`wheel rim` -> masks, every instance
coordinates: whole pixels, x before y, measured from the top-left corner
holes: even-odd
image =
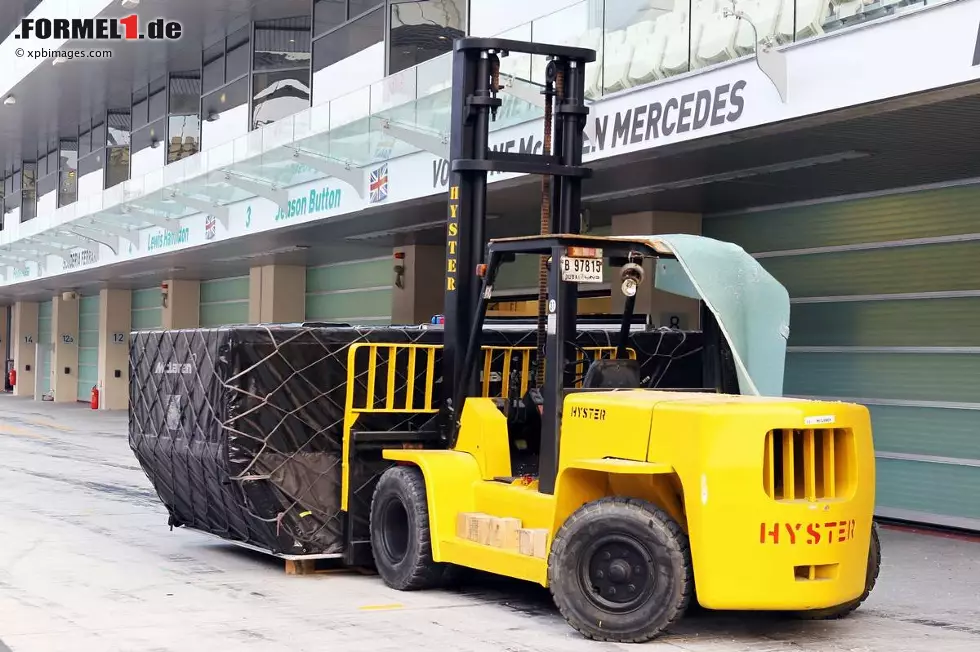
[[[579,579],[583,594],[598,608],[611,613],[625,613],[633,611],[646,602],[656,589],[657,579],[652,555],[648,546],[630,535],[609,533],[598,537],[584,550],[579,562]]]
[[[397,499],[391,499],[385,504],[382,514],[382,543],[386,556],[392,561],[397,563],[403,560],[407,554],[409,538],[409,522],[407,510],[402,502]]]

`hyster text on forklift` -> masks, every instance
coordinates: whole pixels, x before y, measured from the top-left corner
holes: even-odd
[[[454,43],[445,315],[443,324],[362,328],[346,324],[266,324],[134,333],[130,350],[130,446],[168,510],[170,525],[202,531],[294,561],[336,556],[351,565],[374,564],[384,582],[400,591],[437,587],[462,566],[548,586],[567,623],[591,639],[642,642],[662,633],[694,603],[716,610],[778,610],[809,618],[838,618],[858,608],[876,583],[880,554],[873,518],[875,467],[869,411],[858,404],[787,399],[781,395],[790,310],[787,291],[739,246],[692,235],[593,237],[580,234],[581,184],[591,171],[582,165],[586,68],[597,56],[590,50],[496,39],[463,38]],[[545,129],[542,152],[493,152],[488,146],[490,124],[499,105],[500,60],[513,53],[548,58],[542,93]],[[541,175],[541,230],[538,236],[486,240],[487,174],[507,171]],[[499,271],[520,256],[539,261],[537,325],[501,325],[486,317]],[[701,332],[649,326],[634,315],[638,288],[644,283],[701,301]],[[578,316],[579,285],[607,282],[626,296],[624,314],[598,328],[593,317]]]
[[[580,235],[580,187],[590,170],[582,165],[585,66],[595,60],[594,51],[504,40],[468,38],[455,42],[443,378],[453,381],[433,427],[445,444],[431,449],[389,448],[382,455],[397,464],[383,473],[373,495],[370,519],[371,544],[377,569],[388,586],[405,590],[435,586],[453,564],[548,585],[566,621],[588,638],[636,643],[653,638],[681,617],[693,600],[712,610],[789,610],[808,618],[840,617],[854,610],[868,595],[878,574],[879,548],[873,517],[875,474],[869,411],[860,405],[781,398],[790,301],[784,288],[738,246],[689,235],[596,238]],[[477,388],[481,334],[498,270],[517,256],[537,256],[542,262],[539,383],[517,400],[483,397]],[[656,259],[656,287],[703,301],[705,390],[672,391],[644,388],[638,364],[627,352],[636,289],[644,279],[644,259]],[[541,154],[491,152],[488,147],[489,124],[498,105],[500,58],[512,52],[548,57],[545,89],[545,148]],[[593,361],[581,383],[575,379],[578,283],[602,281],[606,264],[619,269],[626,307],[615,355]],[[544,175],[541,236],[484,241],[487,174],[496,170]]]

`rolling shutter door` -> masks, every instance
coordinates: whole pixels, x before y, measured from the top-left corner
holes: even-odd
[[[205,327],[212,327],[236,324],[246,324],[249,320],[249,276],[244,276],[204,281],[200,282],[200,326]]]
[[[311,321],[345,322],[354,325],[385,325],[391,322],[393,269],[392,257],[385,257],[351,261],[307,268],[306,278],[306,320]]]
[[[37,388],[36,399],[52,390],[51,378],[53,342],[52,325],[53,304],[50,300],[39,304],[38,316],[37,355],[37,374],[36,378]]]
[[[131,327],[133,331],[159,329],[162,324],[162,299],[160,287],[152,287],[154,288],[138,289],[132,291],[131,316]]]
[[[79,303],[78,352],[78,368],[77,395],[79,401],[88,402],[90,397],[92,387],[98,385],[99,334],[100,300],[99,295],[81,297]]]
[[[871,411],[877,459],[877,513],[883,517],[980,530],[980,375],[980,225],[980,187],[961,187],[708,217],[703,222],[704,235],[740,244],[786,286],[793,301],[784,391],[788,395],[850,400],[866,404]]]

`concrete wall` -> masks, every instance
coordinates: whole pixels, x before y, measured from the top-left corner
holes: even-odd
[[[99,355],[98,372],[100,384],[100,409],[124,410],[128,408],[129,396],[129,348],[131,324],[132,292],[128,290],[114,289],[101,289],[100,294],[99,333]]]
[[[251,267],[249,281],[249,322],[254,323],[271,323],[300,322],[305,320],[306,272],[305,266],[270,265]]]
[[[12,308],[13,313],[12,324],[12,353],[17,374],[17,381],[13,392],[15,396],[34,396],[36,368],[35,367],[37,350],[38,304],[34,302],[16,302]]]
[[[402,287],[394,286],[392,296],[392,323],[396,324],[403,323],[410,324],[426,322],[433,316],[443,312],[445,296],[443,290],[446,257],[445,248],[441,246],[430,246],[415,245],[395,248],[395,254],[404,253],[404,259],[400,261],[392,259],[392,268],[397,263],[403,264],[404,270]]]
[[[200,325],[200,282],[195,280],[169,280],[164,282],[167,287],[161,318],[162,328],[167,329],[196,328]]]
[[[76,402],[78,398],[78,346],[79,302],[78,297],[66,300],[59,295],[52,298],[52,333],[53,339],[52,362],[52,388],[55,402],[64,403]]]
[[[639,314],[649,314],[656,325],[697,331],[700,327],[699,301],[660,291],[654,287],[655,270],[652,260],[644,264],[644,281],[637,294],[635,312]],[[612,216],[612,235],[648,235],[682,233],[699,235],[701,231],[701,214],[650,211]],[[620,278],[618,272],[612,279],[611,295],[613,312],[622,312],[625,304],[625,297],[620,288]]]

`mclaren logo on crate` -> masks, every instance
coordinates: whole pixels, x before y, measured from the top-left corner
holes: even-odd
[[[175,362],[165,363],[159,360],[154,367],[154,373],[159,374],[183,374],[185,375],[193,373],[193,365],[190,363],[177,363]]]

